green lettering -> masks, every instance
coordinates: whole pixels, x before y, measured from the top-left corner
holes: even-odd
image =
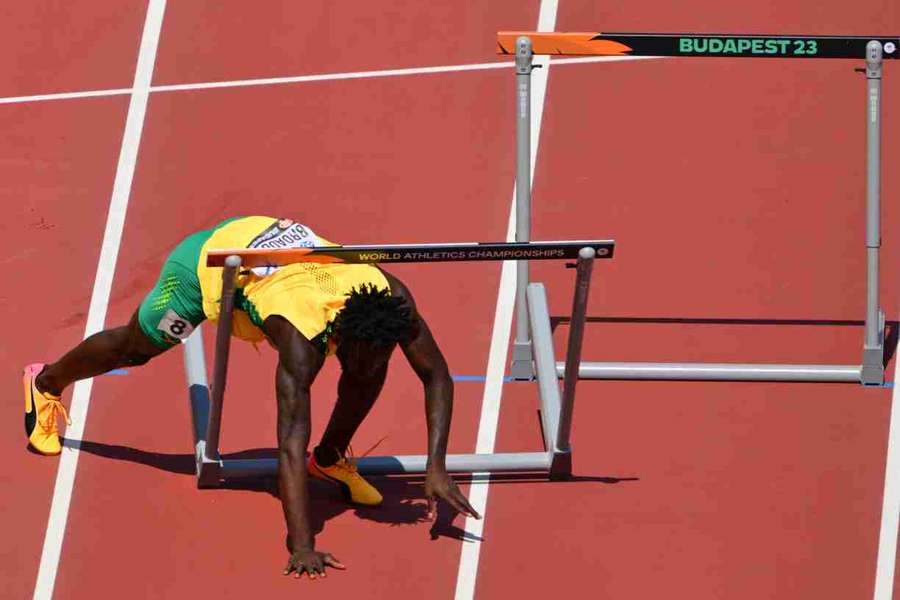
[[[689,38],[679,38],[679,52],[684,53],[690,53],[694,51],[693,48],[694,47],[693,40]]]
[[[751,41],[747,39],[741,39],[737,41],[738,47],[738,52],[743,53],[749,50],[751,46]]]
[[[709,53],[721,53],[724,45],[722,40],[713,38],[709,40]]]
[[[762,54],[763,50],[764,40],[758,39],[754,39],[752,42],[752,54]]]
[[[770,40],[765,40],[765,54],[777,54],[778,52],[777,41],[769,39]]]
[[[734,39],[726,39],[724,46],[724,53],[737,53],[737,46]]]
[[[776,42],[780,47],[780,51],[779,53],[784,55],[788,54],[788,48],[790,44],[790,40],[776,40]]]
[[[818,53],[818,46],[816,40],[807,40],[807,54],[814,55]]]

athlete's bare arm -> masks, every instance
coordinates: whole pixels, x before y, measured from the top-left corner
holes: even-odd
[[[279,453],[278,468],[279,491],[287,527],[289,548],[291,555],[283,574],[295,572],[298,578],[304,571],[312,578],[325,575],[326,565],[342,569],[343,565],[330,554],[316,551],[310,525],[307,480],[306,454],[310,435],[310,388],[324,361],[324,357],[295,327],[282,317],[272,316],[265,320],[264,331],[279,353],[279,360],[276,372],[276,392],[278,408],[277,432]]]
[[[425,321],[418,312],[413,298],[407,287],[394,276],[385,273],[391,288],[392,295],[405,298],[412,308],[417,330],[415,336],[401,347],[409,363],[420,379],[424,387],[426,418],[428,434],[428,452],[425,491],[428,502],[428,517],[433,520],[436,516],[437,498],[443,499],[458,512],[480,518],[479,514],[475,511],[447,473],[446,464],[447,445],[452,414],[453,398],[453,384],[446,361]]]

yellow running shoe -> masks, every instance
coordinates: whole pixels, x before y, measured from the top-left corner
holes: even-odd
[[[71,424],[68,414],[59,397],[40,392],[35,385],[35,379],[44,368],[44,364],[37,363],[25,366],[23,379],[25,398],[25,429],[30,445],[41,454],[50,455],[58,455],[61,451],[57,420],[57,416],[60,411],[66,420],[67,424]]]
[[[308,473],[313,477],[334,483],[339,485],[345,497],[350,501],[357,504],[368,506],[376,506],[382,504],[383,498],[379,491],[365,480],[358,472],[355,463],[343,456],[333,465],[327,467],[319,465],[315,458],[315,453],[311,452],[308,464]]]

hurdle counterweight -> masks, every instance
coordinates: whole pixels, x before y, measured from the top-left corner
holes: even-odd
[[[237,256],[229,256],[226,260],[223,270],[222,291],[215,346],[215,354],[211,395],[211,404],[206,439],[206,456],[216,461],[219,457],[219,438],[230,350],[234,300],[235,294],[237,272],[241,264],[241,259]]]
[[[522,36],[518,39],[516,45],[516,201],[516,227],[515,238],[517,242],[530,242],[531,206],[531,75],[533,68],[533,55],[530,38]],[[531,379],[534,375],[527,308],[526,293],[530,275],[528,261],[520,260],[517,264],[516,307],[516,334],[512,349],[513,353],[510,369],[511,376],[517,379]]]

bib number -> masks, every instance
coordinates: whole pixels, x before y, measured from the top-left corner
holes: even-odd
[[[158,324],[157,329],[179,340],[183,340],[190,336],[194,329],[190,322],[179,316],[174,310],[169,309],[165,314]]]

